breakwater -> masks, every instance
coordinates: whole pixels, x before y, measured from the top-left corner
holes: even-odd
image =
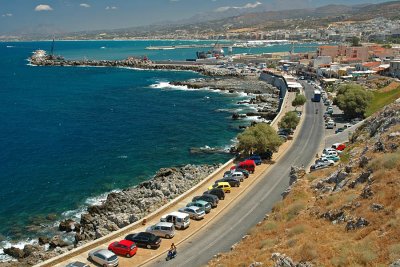
[[[227,69],[218,68],[215,64],[201,64],[194,62],[171,61],[158,63],[145,58],[129,57],[122,60],[89,60],[85,59],[81,60],[72,60],[42,54],[38,56],[37,53],[28,59],[31,65],[38,66],[56,66],[60,67],[65,66],[77,66],[100,67],[113,67],[132,68],[148,70],[161,70],[184,71],[193,71],[208,76],[243,76],[239,73],[234,73]]]

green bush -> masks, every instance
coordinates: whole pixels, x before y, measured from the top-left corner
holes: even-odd
[[[307,100],[305,96],[301,94],[297,93],[295,98],[292,102],[292,106],[296,107],[301,106],[305,104]]]
[[[276,152],[279,147],[282,143],[282,141],[279,137],[274,129],[269,125],[265,123],[259,123],[254,126],[247,128],[243,133],[239,134],[238,138],[239,142],[238,149],[249,155],[253,153],[262,154],[266,153],[269,151]]]
[[[299,123],[300,119],[297,114],[296,112],[292,111],[288,112],[287,112],[278,124],[279,128],[284,129],[288,129],[292,130],[296,129],[296,128]]]
[[[338,91],[337,96],[334,101],[334,105],[335,104],[343,111],[344,115],[348,118],[364,117],[364,115],[372,99],[372,93],[365,90],[362,86],[355,84],[348,84],[346,85],[340,86]]]

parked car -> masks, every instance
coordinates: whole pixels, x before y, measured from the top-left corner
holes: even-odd
[[[186,205],[187,207],[194,206],[201,208],[205,211],[206,214],[210,212],[212,208],[211,204],[209,202],[201,200],[196,200],[198,201],[191,202]]]
[[[171,212],[171,213],[164,215],[160,218],[160,221],[163,222],[169,222],[174,224],[175,228],[180,229],[186,229],[190,224],[190,217],[188,214],[180,212]]]
[[[355,118],[351,120],[351,122],[352,124],[356,124],[362,120],[361,118]]]
[[[69,263],[64,267],[89,267],[89,265],[78,261],[73,262]]]
[[[327,164],[328,166],[332,166],[334,165],[334,161],[333,160],[329,160],[329,159],[325,157],[322,157],[318,159],[315,162],[316,164],[319,163]]]
[[[234,171],[229,174],[225,175],[224,174],[224,178],[233,178],[239,180],[241,182],[243,182],[245,178],[244,174],[241,172]]]
[[[327,152],[322,154],[322,157],[330,156],[331,155],[338,156],[338,152],[336,150],[334,151],[327,151]]]
[[[335,162],[339,161],[341,159],[337,156],[333,155],[328,155],[324,157]]]
[[[135,243],[133,241],[127,240],[120,240],[122,241],[112,243],[108,246],[108,250],[109,250],[119,255],[123,255],[129,258],[135,255],[137,251],[137,247]]]
[[[262,160],[260,156],[258,155],[252,155],[252,156],[248,158],[248,160],[252,160],[254,161],[256,165],[260,165],[262,164]]]
[[[214,188],[209,190],[208,190],[203,193],[203,195],[206,194],[214,195],[215,196],[220,200],[224,200],[225,196],[225,195],[224,191],[220,188]]]
[[[246,160],[242,162],[241,162],[235,167],[240,168],[247,170],[250,173],[254,173],[256,166],[255,162],[253,161],[255,160]]]
[[[219,200],[219,198],[217,196],[209,194],[204,193],[203,195],[199,196],[197,196],[193,197],[192,202],[196,202],[198,200],[202,200],[207,202],[211,204],[212,208],[216,208],[218,204]]]
[[[129,240],[135,242],[137,246],[141,247],[145,247],[149,249],[154,248],[152,249],[157,248],[160,246],[161,242],[161,238],[151,233],[147,232],[140,232],[138,233],[130,234],[125,237],[126,240]]]
[[[175,228],[173,223],[167,222],[160,222],[147,228],[146,231],[147,232],[151,233],[157,236],[162,237],[169,239],[174,237],[175,235]]]
[[[337,134],[344,131],[345,129],[343,127],[339,127],[341,128],[336,129],[335,133]]]
[[[179,209],[179,212],[188,213],[191,219],[199,220],[203,219],[205,215],[205,211],[201,208],[194,206],[190,206],[188,207],[184,207]]]
[[[208,190],[211,190],[215,188],[219,188],[223,190],[225,194],[226,193],[230,193],[231,191],[231,187],[229,183],[227,182],[218,182],[218,183],[211,185],[208,187]]]
[[[105,267],[111,267],[118,266],[119,262],[117,255],[111,251],[110,251],[106,249],[99,249],[89,252],[88,257],[90,261],[97,263],[102,266]]]
[[[240,185],[240,180],[237,179],[232,177],[225,177],[222,179],[220,179],[215,182],[215,183],[222,182],[227,182],[229,183],[231,187],[239,187]]]
[[[285,135],[277,135],[284,141],[282,142],[286,142],[288,139],[289,138]]]
[[[242,173],[243,174],[245,178],[248,178],[250,174],[247,170],[240,168],[236,168],[235,171],[238,172]]]
[[[326,168],[329,166],[321,163],[316,163],[318,164],[315,164],[310,167],[310,171],[314,171],[320,169]]]
[[[343,151],[346,147],[346,145],[342,143],[336,143],[332,145],[332,148],[336,150],[337,151]]]
[[[258,155],[264,160],[271,160],[272,158],[273,152],[269,150],[264,153]]]
[[[352,124],[347,124],[349,123],[343,125],[344,130],[345,129],[349,128],[353,126]]]

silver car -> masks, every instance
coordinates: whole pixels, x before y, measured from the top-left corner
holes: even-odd
[[[160,237],[168,238],[173,238],[175,235],[175,228],[173,223],[167,222],[160,222],[147,228],[146,231]]]
[[[96,250],[89,252],[89,260],[99,264],[104,267],[113,267],[118,266],[119,262],[117,255],[110,251],[106,249],[98,249],[100,250]]]
[[[66,265],[65,267],[89,267],[89,265],[78,261],[74,261],[76,262],[72,262]]]
[[[198,220],[203,219],[205,213],[204,209],[194,206],[189,206],[191,207],[186,207],[179,209],[179,211],[185,213],[189,214],[190,218]]]

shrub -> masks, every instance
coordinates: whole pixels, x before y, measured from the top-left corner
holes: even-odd
[[[266,223],[263,227],[265,229],[263,230],[270,231],[277,229],[277,224],[274,222],[270,222]]]
[[[265,239],[260,242],[260,244],[259,248],[262,249],[270,248],[274,246],[277,242],[277,240],[275,239]]]
[[[296,107],[301,106],[305,104],[307,100],[305,96],[301,94],[297,93],[295,98],[292,102],[292,106]]]
[[[290,237],[292,237],[299,234],[304,233],[306,228],[305,225],[301,224],[295,226],[289,230],[288,235]]]
[[[396,243],[398,244],[391,245],[389,248],[389,257],[391,261],[392,259],[392,261],[397,259],[400,258],[400,243]]]
[[[313,244],[307,243],[300,248],[300,252],[299,253],[301,257],[301,261],[311,261],[318,257],[318,253],[315,248]]]
[[[305,203],[301,202],[296,202],[290,206],[289,207],[286,216],[287,221],[289,221],[296,217],[306,206]]]
[[[300,119],[297,114],[296,112],[292,111],[288,112],[287,112],[278,124],[279,128],[286,129],[294,130],[297,126],[299,123]]]

